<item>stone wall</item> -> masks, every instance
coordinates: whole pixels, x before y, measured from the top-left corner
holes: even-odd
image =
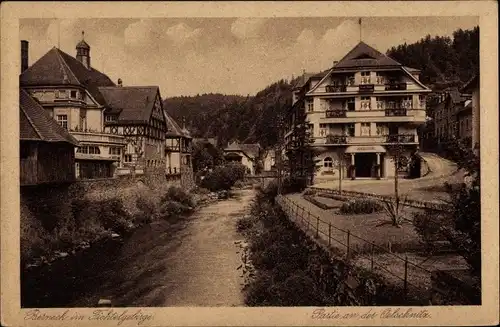
[[[87,200],[91,202],[98,202],[117,199],[122,203],[126,211],[132,215],[140,212],[136,202],[140,198],[150,201],[152,205],[158,205],[161,198],[170,186],[181,186],[180,177],[167,180],[163,171],[148,170],[145,174],[140,175],[94,180],[83,180],[72,183],[61,184],[41,185],[29,187],[22,187],[20,192],[21,212],[20,218],[21,236],[21,251],[23,259],[36,255],[37,249],[47,249],[52,246],[47,243],[56,243],[61,238],[70,237],[79,227],[79,221],[76,221],[73,204],[77,200]],[[88,235],[93,235],[96,230],[90,230]]]

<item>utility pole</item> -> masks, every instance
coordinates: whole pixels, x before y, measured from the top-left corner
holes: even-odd
[[[342,153],[339,157],[339,162],[338,166],[339,170],[339,193],[341,196],[342,192],[342,167],[343,155]]]

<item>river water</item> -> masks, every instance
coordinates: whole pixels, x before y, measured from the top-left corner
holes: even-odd
[[[154,307],[177,306],[243,306],[244,301],[241,291],[243,280],[237,268],[241,263],[237,242],[243,239],[236,231],[236,220],[248,212],[248,206],[254,195],[254,190],[238,190],[232,198],[203,207],[188,217],[183,218],[172,224],[161,220],[136,230],[122,242],[109,242],[99,248],[90,249],[84,257],[69,259],[63,264],[56,264],[35,276],[26,275],[23,284],[23,307],[92,307],[97,305],[100,298],[111,300],[113,306],[149,306]]]

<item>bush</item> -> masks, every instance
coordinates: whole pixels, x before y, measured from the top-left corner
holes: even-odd
[[[223,190],[228,190],[233,187],[236,181],[244,179],[246,168],[240,164],[230,163],[223,166],[219,166],[215,168],[212,172],[208,173],[205,177],[201,182],[201,186],[208,189],[213,192]]]
[[[434,243],[442,238],[440,230],[441,228],[442,220],[438,218],[435,212],[427,211],[422,212],[414,213],[413,221],[413,225],[415,229],[420,236],[425,247],[426,252],[431,253],[434,248]]]
[[[344,202],[340,208],[340,213],[345,214],[368,214],[382,211],[384,208],[382,204],[379,201],[371,199],[353,199],[346,202]]]
[[[181,188],[176,186],[171,186],[167,191],[160,201],[160,203],[162,203],[170,201],[174,201],[182,204],[187,207],[194,207],[195,205],[192,195],[185,191]]]

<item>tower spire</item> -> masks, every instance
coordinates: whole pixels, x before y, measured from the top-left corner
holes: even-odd
[[[84,31],[82,31],[82,41],[84,41]]]

